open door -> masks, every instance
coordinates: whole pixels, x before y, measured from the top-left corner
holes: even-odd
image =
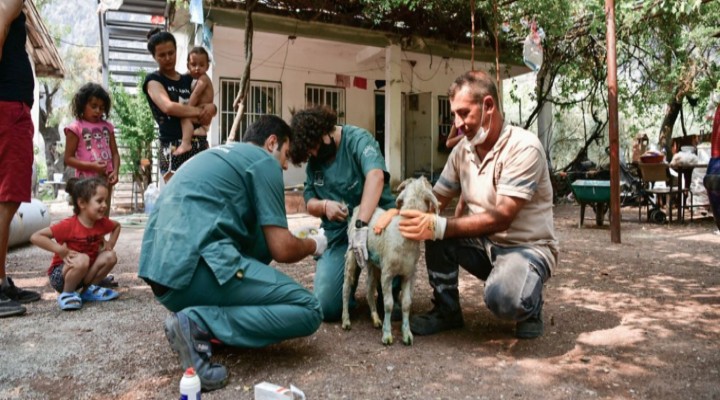
[[[417,177],[424,174],[430,180],[433,169],[432,160],[435,150],[432,145],[433,120],[432,117],[432,93],[412,93],[405,95],[405,118],[404,163],[405,177]]]
[[[385,96],[384,92],[380,91],[376,91],[374,95],[375,109],[375,139],[378,141],[382,155],[385,157]]]

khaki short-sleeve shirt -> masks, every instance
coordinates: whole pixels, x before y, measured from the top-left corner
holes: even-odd
[[[527,201],[507,230],[489,235],[489,239],[499,245],[525,245],[537,250],[546,258],[551,269],[556,265],[558,256],[558,243],[554,234],[553,215],[553,193],[544,149],[536,135],[521,128],[505,124],[496,144],[482,160],[467,139],[463,138],[453,150],[434,189],[438,194],[450,198],[461,195],[467,206],[467,212],[472,215],[495,210],[498,196],[506,196],[520,198]]]

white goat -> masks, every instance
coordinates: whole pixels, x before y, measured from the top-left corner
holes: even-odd
[[[402,331],[404,344],[411,345],[414,339],[409,326],[409,315],[415,278],[416,266],[420,253],[422,242],[405,239],[398,230],[398,222],[402,217],[395,215],[384,230],[375,228],[378,220],[386,211],[377,207],[369,223],[369,228],[367,245],[369,257],[367,264],[367,301],[370,308],[373,325],[377,328],[382,327],[383,333],[382,340],[383,344],[390,345],[393,341],[391,330],[391,317],[393,306],[392,281],[395,276],[401,276]],[[425,177],[415,179],[407,179],[397,187],[401,191],[396,200],[398,209],[413,209],[425,212],[438,210],[438,201],[432,192],[432,187]],[[357,264],[353,250],[348,248],[345,258],[345,269],[344,273],[342,327],[348,331],[351,327],[348,308],[351,290],[355,282]],[[377,312],[375,291],[380,281],[384,302],[384,319],[382,323]],[[356,207],[349,225],[348,234],[350,235],[358,215],[358,207]]]

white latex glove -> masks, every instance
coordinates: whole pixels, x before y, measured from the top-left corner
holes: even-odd
[[[354,252],[356,260],[358,264],[361,268],[365,268],[368,257],[367,244],[368,231],[368,227],[364,227],[360,228],[353,228],[353,229],[349,238],[349,246]]]
[[[308,238],[314,240],[316,244],[316,249],[313,255],[318,256],[322,255],[327,248],[328,244],[327,238],[324,234],[324,229],[318,229],[316,234],[312,234],[308,236]]]

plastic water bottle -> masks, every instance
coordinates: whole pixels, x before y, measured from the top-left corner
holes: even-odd
[[[156,201],[159,194],[159,191],[155,184],[150,184],[144,193],[143,200],[144,198],[144,210],[145,214],[150,215],[154,207]]]
[[[180,394],[179,400],[201,400],[201,383],[199,377],[197,376],[193,367],[189,367],[185,372],[179,384]]]

